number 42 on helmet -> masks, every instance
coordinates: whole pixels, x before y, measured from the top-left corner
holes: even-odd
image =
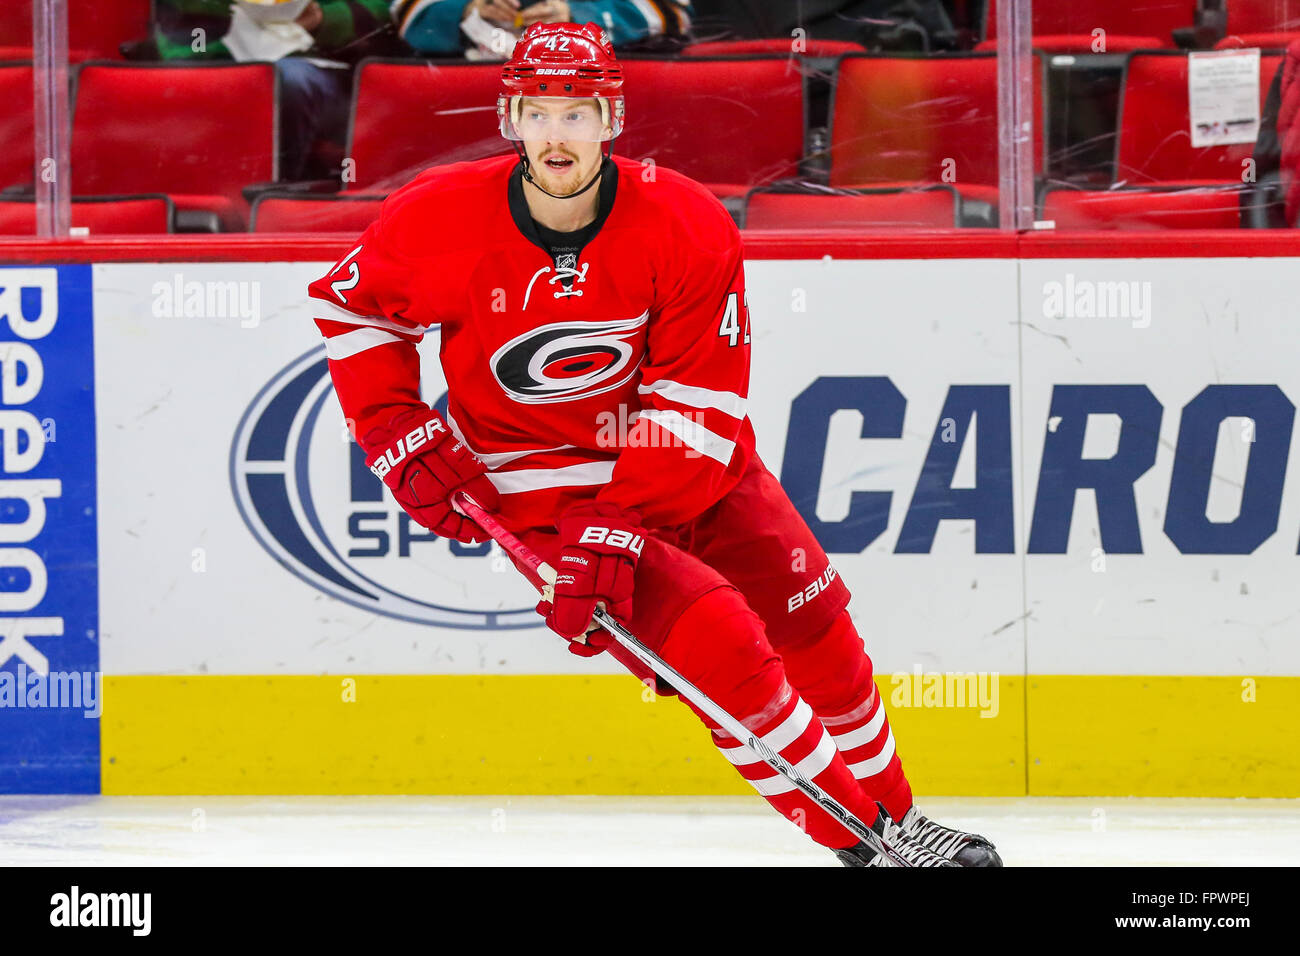
[[[623,75],[608,36],[597,24],[534,24],[524,32],[502,72],[503,92],[499,95],[497,107],[501,135],[515,142],[608,142],[621,134],[624,123]]]

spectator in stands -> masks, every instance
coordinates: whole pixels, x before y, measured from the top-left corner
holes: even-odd
[[[950,13],[951,0],[805,0],[797,4],[773,3],[769,0],[694,0],[696,16],[695,40],[745,39],[790,36],[795,28],[806,30],[805,39],[851,41],[871,50],[921,50],[954,49],[958,42]]]
[[[346,134],[351,72],[346,62],[334,62],[339,56],[353,63],[366,40],[391,32],[387,0],[311,0],[294,22],[261,27],[237,7],[236,0],[155,0],[155,39],[160,59],[197,59],[276,60],[281,86],[281,115],[280,178],[288,180],[332,174],[332,170],[312,167],[313,149],[322,142],[332,145],[341,158]]]
[[[1246,226],[1300,227],[1300,39],[1290,44],[1269,89],[1261,119],[1261,127],[1254,153],[1257,188],[1249,193],[1243,212]]]
[[[506,59],[519,35],[532,23],[573,22],[594,22],[603,26],[618,49],[631,46],[672,49],[682,46],[690,26],[691,10],[690,0],[468,0],[399,0],[391,8],[401,37],[418,52],[435,55],[464,55],[472,59]]]

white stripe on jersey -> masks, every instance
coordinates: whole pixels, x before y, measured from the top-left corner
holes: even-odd
[[[735,442],[726,439],[698,423],[685,418],[681,413],[670,410],[649,409],[641,412],[641,416],[654,422],[662,428],[679,438],[689,446],[702,454],[715,460],[725,466],[729,464],[735,449]]]
[[[551,448],[535,449],[497,453],[475,453],[489,469],[497,469],[504,465],[530,455],[561,451],[576,448],[572,445],[562,445]]]
[[[480,459],[489,470],[498,468],[511,462],[530,455],[573,449],[577,446],[569,444],[549,448],[493,453],[481,452],[470,446],[461,429],[448,408],[444,417],[457,439],[465,443],[470,452]]]
[[[327,357],[332,360],[340,360],[381,345],[406,341],[391,333],[377,328],[359,328],[325,340]]]
[[[363,316],[340,308],[324,300],[312,298],[311,303],[315,317],[323,320],[362,326],[381,328],[397,333],[414,336],[421,336],[435,326],[404,326],[380,316]]]
[[[549,469],[524,469],[506,472],[488,472],[487,477],[501,494],[515,494],[545,489],[605,484],[612,479],[615,461],[596,461]]]
[[[748,401],[734,392],[712,390],[705,388],[684,385],[668,379],[660,379],[652,384],[638,386],[638,393],[643,394],[658,393],[666,400],[700,409],[716,409],[736,419],[744,419]]]

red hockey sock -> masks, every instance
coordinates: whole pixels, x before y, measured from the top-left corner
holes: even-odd
[[[857,784],[822,723],[788,683],[780,657],[769,646],[761,620],[733,588],[719,588],[707,594],[682,613],[663,644],[661,656],[780,755],[869,826],[878,814],[873,802]],[[720,731],[714,722],[687,702],[713,733],[715,744],[769,803],[821,844],[836,849],[855,845],[860,839],[840,824],[742,743]]]
[[[852,773],[869,796],[883,804],[893,820],[900,820],[912,805],[913,798],[910,786],[904,774],[882,700],[873,685],[867,699],[849,711],[838,715],[830,714],[821,718]]]
[[[847,611],[842,612],[819,636],[798,646],[781,650],[788,677],[813,707],[865,794],[884,805],[890,816],[899,821],[913,803],[911,788],[904,774],[882,700],[874,684],[872,663]]]

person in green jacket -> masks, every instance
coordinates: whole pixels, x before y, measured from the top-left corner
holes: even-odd
[[[391,29],[387,0],[312,0],[294,22],[311,36],[312,45],[275,60],[281,88],[280,179],[293,180],[323,173],[308,166],[315,146],[320,141],[332,142],[341,153],[345,139],[350,98],[351,71],[344,63],[324,64],[340,56],[355,60],[351,53],[362,43]],[[154,37],[161,59],[234,59],[241,45],[228,43],[236,0],[156,0]]]

